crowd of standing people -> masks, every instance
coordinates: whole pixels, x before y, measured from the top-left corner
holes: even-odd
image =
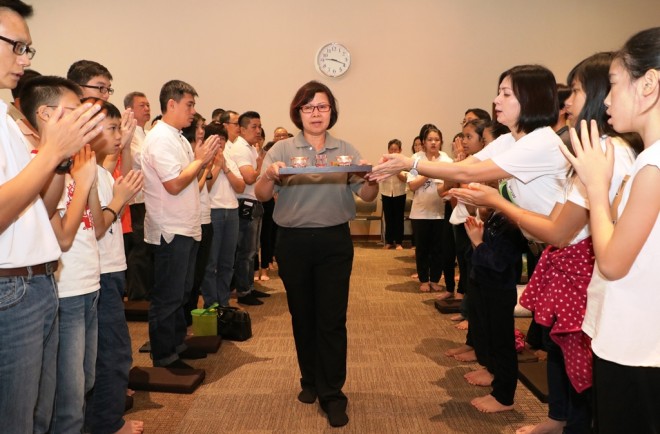
[[[123,419],[132,356],[130,336],[124,316],[123,299],[149,299],[149,336],[154,367],[191,369],[184,360],[207,356],[185,345],[189,316],[201,293],[204,306],[228,306],[233,293],[240,305],[260,305],[270,296],[253,283],[267,278],[275,259],[285,288],[301,376],[299,402],[319,405],[333,428],[348,424],[348,398],[342,391],[346,378],[347,341],[346,316],[354,250],[348,222],[355,217],[355,195],[368,202],[381,194],[385,219],[385,248],[402,249],[407,189],[413,196],[410,213],[420,291],[462,300],[462,314],[468,321],[468,341],[450,355],[473,353],[483,368],[465,375],[468,383],[493,387],[491,392],[472,401],[474,408],[487,413],[513,409],[517,367],[513,329],[520,256],[526,252],[531,278],[520,302],[534,312],[531,334],[548,353],[549,410],[546,422],[520,429],[519,433],[601,432],[659,432],[660,420],[654,398],[660,388],[660,330],[654,313],[660,302],[655,271],[660,234],[660,28],[647,29],[630,38],[619,52],[594,54],[576,65],[567,78],[570,91],[562,105],[553,73],[540,65],[518,65],[500,75],[492,120],[486,110],[468,109],[451,158],[442,150],[443,134],[434,124],[424,124],[413,142],[413,157],[404,156],[400,140],[390,140],[387,153],[372,172],[288,173],[282,170],[298,157],[320,167],[349,154],[358,166],[365,163],[356,147],[328,132],[338,122],[339,108],[331,89],[313,80],[299,88],[290,103],[290,118],[300,132],[293,136],[279,126],[267,144],[259,112],[216,109],[209,124],[195,109],[197,90],[181,79],[163,84],[158,99],[161,115],[152,122],[150,100],[139,90],[125,95],[123,112],[110,102],[113,76],[102,64],[85,59],[72,63],[65,78],[27,70],[35,54],[26,21],[33,9],[19,0],[0,2],[0,87],[14,90],[14,104],[0,103],[0,418],[7,433],[44,432],[141,433],[143,422]],[[456,286],[454,271],[457,258],[461,274]]]

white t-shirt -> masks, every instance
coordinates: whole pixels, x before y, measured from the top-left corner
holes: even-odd
[[[56,261],[62,253],[51,226],[47,211],[41,197],[37,195],[32,202],[22,212],[19,217],[0,233],[0,268],[16,268]],[[7,116],[7,105],[0,99],[0,186],[18,175],[31,161],[28,146],[14,120]]]
[[[233,143],[230,150],[229,155],[234,161],[240,169],[241,167],[251,165],[255,171],[257,168],[257,160],[258,154],[257,150],[246,141],[243,137],[239,136]],[[254,192],[254,184],[247,185],[247,182],[243,193],[237,195],[238,198],[243,198],[256,200],[256,196]]]
[[[209,192],[205,181],[200,192],[200,208],[201,212],[200,221],[202,225],[211,223],[211,212]]]
[[[98,241],[100,257],[101,274],[122,271],[127,269],[122,231],[121,218],[112,223],[104,235]],[[97,165],[97,176],[98,192],[101,206],[104,207],[110,203],[113,197],[114,177],[104,168]],[[120,210],[113,210],[117,212]]]
[[[191,237],[198,241],[201,240],[201,208],[198,183],[196,178],[176,195],[170,195],[162,184],[176,178],[194,159],[192,148],[189,142],[181,135],[180,131],[161,120],[149,131],[143,144],[142,167],[144,178],[144,188],[146,212],[144,227],[145,237],[145,242],[159,246],[161,235],[169,244],[176,234]]]
[[[131,149],[132,165],[132,170],[137,171],[142,169],[142,149],[146,134],[143,128],[137,125],[130,145]],[[144,196],[143,191],[139,191],[133,198],[129,203],[132,204],[140,203],[144,203]]]
[[[90,210],[86,207],[80,224],[70,249],[62,254],[58,269],[55,275],[58,285],[59,297],[63,298],[87,294],[96,291],[100,288],[100,265],[99,248],[96,238],[93,219]],[[58,206],[59,215],[63,217],[73,197],[75,184],[70,175],[66,175],[64,192]],[[121,225],[118,230],[121,234]]]
[[[635,159],[634,150],[619,138],[615,137],[611,139],[614,146],[615,157],[612,180],[610,185],[609,196],[610,203],[612,203],[618,191],[625,176],[630,175]],[[566,200],[574,203],[585,209],[589,209],[589,203],[585,187],[580,183],[573,183],[571,179],[567,184],[569,191]],[[590,235],[589,225],[587,224],[569,244],[575,244],[586,238]],[[604,151],[605,148],[605,138],[601,138],[601,144]]]
[[[238,203],[235,192],[223,171],[220,171],[209,193],[210,199],[210,204],[212,209],[233,209],[238,208]],[[242,176],[235,162],[225,153],[226,168],[236,176],[242,179]]]
[[[569,164],[561,152],[559,147],[561,140],[550,127],[542,127],[535,130],[516,141],[511,134],[504,134],[473,156],[479,160],[484,161],[490,159],[499,167],[511,175],[506,181],[507,192],[512,201],[521,208],[545,215],[549,215],[556,203],[563,202]],[[524,235],[529,239],[535,240],[531,236],[523,231]]]
[[[409,217],[411,219],[423,219],[427,220],[444,219],[445,215],[445,201],[439,195],[437,191],[438,186],[445,182],[438,179],[428,178],[424,185],[415,190]],[[433,161],[452,163],[454,161],[444,152],[440,150],[440,156]],[[428,161],[425,153],[417,153],[421,161]],[[407,178],[407,182],[414,181],[417,177],[408,173]]]
[[[592,348],[595,354],[602,359],[628,366],[660,367],[660,317],[658,313],[660,309],[660,278],[658,272],[660,261],[660,216],[659,214],[649,235],[627,275],[617,281],[608,281],[597,275],[595,270],[593,279],[601,279],[601,290],[596,293],[589,292],[587,312],[592,329]],[[624,187],[623,196],[617,212],[620,218],[627,203],[637,173],[646,166],[653,166],[660,170],[660,140],[641,153],[636,159],[631,177]],[[597,304],[590,304],[594,300]]]

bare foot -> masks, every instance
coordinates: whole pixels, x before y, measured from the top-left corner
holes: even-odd
[[[467,330],[468,328],[468,320],[464,320],[460,322],[454,327],[460,330]]]
[[[444,286],[439,284],[439,283],[430,282],[431,287],[432,291],[442,292],[445,288]],[[448,292],[446,292],[449,294],[452,294]]]
[[[457,314],[450,317],[451,322],[452,321],[462,321],[466,319],[460,314]]]
[[[472,385],[480,386],[485,387],[489,387],[492,383],[494,376],[484,368],[485,369],[480,369],[469,373],[464,376],[468,383]]]
[[[458,300],[462,300],[464,296],[464,294],[457,292],[455,292],[454,297],[454,298]]]
[[[429,284],[427,282],[420,284],[420,291],[423,292],[430,292],[431,289]]]
[[[537,356],[539,361],[547,360],[547,352],[546,352],[543,350],[540,349],[533,352]]]
[[[455,355],[454,358],[459,361],[466,362],[472,362],[477,360],[474,350],[470,350],[470,351],[465,352]]]
[[[492,395],[489,394],[482,397],[476,398],[471,401],[471,404],[480,411],[486,413],[492,413],[506,411],[513,409],[513,405],[504,405],[498,402]]]
[[[418,273],[414,273],[410,275],[411,278],[416,280],[417,278],[418,280],[419,275],[418,277]]]
[[[135,390],[129,388],[128,390],[127,388],[126,395],[129,396],[133,396],[135,394]]]
[[[383,247],[383,249],[391,249],[392,247],[392,245],[390,244],[385,244]]]
[[[462,345],[462,346],[448,350],[444,353],[445,356],[452,357],[456,356],[456,355],[464,353],[469,351],[473,351],[472,347],[468,345]]]
[[[144,429],[144,422],[135,420],[126,420],[122,428],[114,434],[139,434],[143,433]]]
[[[451,297],[452,293],[448,292],[444,291],[446,292],[442,292],[436,295],[435,298],[438,300],[444,300]],[[433,285],[431,285],[432,287],[433,289]]]
[[[403,250],[403,248],[401,244],[397,244],[395,249],[398,250]]]
[[[270,280],[269,276],[268,275],[268,268],[263,268],[260,270],[260,274],[259,278],[261,281],[265,281]]]
[[[524,426],[516,430],[516,434],[561,434],[566,424],[566,421],[559,421],[547,418],[544,422],[537,425],[530,425]]]

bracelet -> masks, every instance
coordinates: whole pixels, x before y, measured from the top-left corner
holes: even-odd
[[[116,222],[118,218],[118,214],[114,210],[109,207],[104,207],[103,206],[102,211],[106,211],[110,212],[113,216],[113,220],[112,223]]]

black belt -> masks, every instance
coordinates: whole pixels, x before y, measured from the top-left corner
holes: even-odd
[[[50,262],[31,266],[6,269],[0,269],[0,277],[25,277],[39,275],[50,275],[54,274],[58,267],[58,261],[54,261]]]

